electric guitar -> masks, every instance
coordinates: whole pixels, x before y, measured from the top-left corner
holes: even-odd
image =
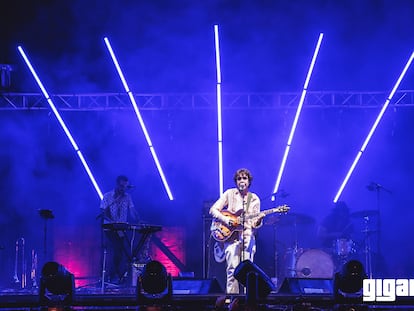
[[[242,214],[243,210],[240,210],[236,213],[232,213],[228,211],[221,211],[222,215],[230,217],[231,221],[231,225],[228,225],[216,218],[213,219],[210,230],[212,236],[216,241],[221,242],[225,241],[230,238],[234,231],[242,231],[243,229],[241,224],[243,219]],[[265,216],[269,214],[276,213],[285,213],[289,211],[290,207],[286,205],[282,205],[275,208],[267,209],[269,210],[264,210],[258,213],[252,214],[244,217],[244,220],[255,218],[261,215]]]

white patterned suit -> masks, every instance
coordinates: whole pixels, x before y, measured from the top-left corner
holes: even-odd
[[[254,233],[255,229],[262,225],[261,218],[260,221],[256,218],[247,219],[244,221],[243,232],[235,231],[229,239],[224,242],[224,247],[227,267],[226,268],[227,279],[226,286],[226,292],[230,294],[239,293],[239,284],[233,275],[235,269],[240,262],[247,259],[253,261],[256,250],[255,238]],[[248,217],[251,215],[260,213],[260,199],[256,194],[249,192],[243,196],[238,188],[232,188],[225,191],[217,201],[213,205],[210,209],[210,214],[224,223],[228,224],[229,218],[221,213],[223,209],[234,214],[244,210],[243,216]],[[241,248],[243,240],[244,244],[243,253]],[[248,199],[250,195],[250,200]]]

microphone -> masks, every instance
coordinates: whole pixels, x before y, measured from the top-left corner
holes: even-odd
[[[370,184],[366,186],[369,191],[373,191],[381,188],[383,187],[379,184],[374,182],[370,182]]]
[[[242,183],[239,183],[239,191],[244,191],[246,188],[246,184],[244,182],[240,182]]]

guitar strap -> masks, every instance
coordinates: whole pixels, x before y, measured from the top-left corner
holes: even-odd
[[[249,208],[252,197],[252,193],[249,192],[248,194],[246,208],[246,212]]]

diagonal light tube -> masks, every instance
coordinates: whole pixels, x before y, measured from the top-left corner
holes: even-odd
[[[395,84],[378,115],[368,134],[363,143],[354,160],[343,181],[340,186],[340,187],[335,196],[333,202],[336,203],[339,199],[355,168],[367,146],[378,125],[395,93],[405,75],[413,60],[414,56],[414,51],[410,57]]]
[[[273,194],[277,193],[279,188],[281,179],[286,163],[287,159],[298,122],[302,109],[305,97],[307,92],[308,86],[319,51],[323,37],[323,33],[320,33],[314,53],[311,62],[305,81],[302,93],[300,99],[299,103],[293,123],[283,157],[275,185],[274,187]]]
[[[115,55],[108,38],[105,36],[104,41],[112,59],[125,90],[133,106],[136,115],[142,130],[153,158],[162,181],[168,196],[170,200],[174,199],[171,191],[163,171],[151,140],[142,117],[137,104],[135,100],[134,96],[130,90],[123,73],[121,69],[118,61]]]
[[[82,153],[69,130],[45,88],[33,67],[22,47],[18,45],[18,50],[23,58],[25,62],[32,74],[43,94],[54,114],[65,133],[71,144],[76,152],[84,167],[100,199],[102,200],[103,195],[89,167]]]

